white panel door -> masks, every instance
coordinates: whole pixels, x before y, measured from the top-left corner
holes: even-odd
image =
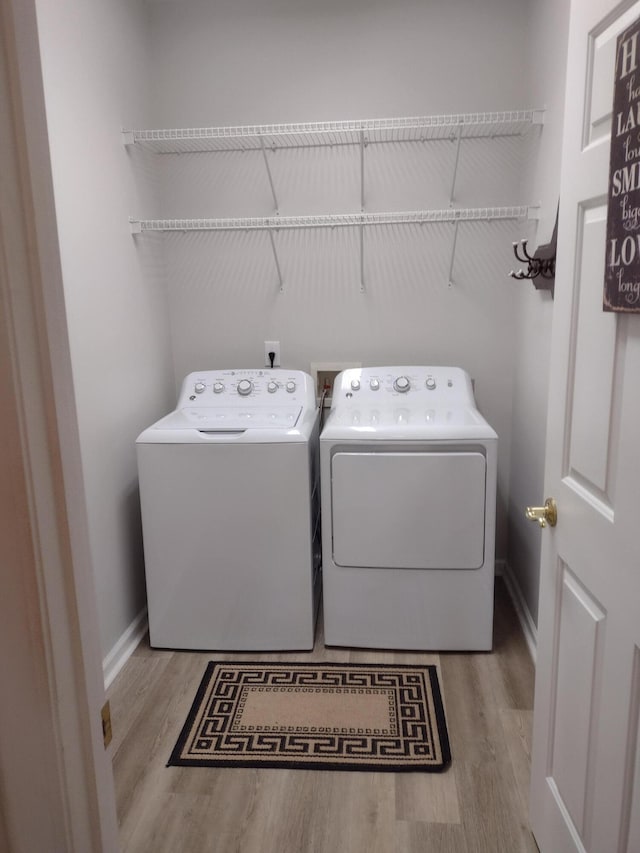
[[[640,849],[640,742],[638,737],[640,688],[640,316],[606,314],[602,311],[611,115],[617,36],[640,16],[640,2],[616,4],[610,0],[572,0],[560,202],[559,236],[547,444],[546,491],[558,501],[558,525],[543,532],[530,822],[542,853],[638,853]]]

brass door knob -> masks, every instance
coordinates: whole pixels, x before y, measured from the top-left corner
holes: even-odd
[[[538,521],[540,527],[544,528],[548,524],[552,527],[556,526],[557,522],[557,506],[554,498],[547,498],[543,507],[526,507],[526,518],[533,521]]]

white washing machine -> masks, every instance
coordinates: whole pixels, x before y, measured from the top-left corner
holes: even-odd
[[[320,438],[322,499],[323,589],[325,644],[338,646],[433,650],[489,650],[492,646],[497,450],[497,435],[477,410],[470,378],[461,368],[403,366],[346,370],[335,378],[331,409]]]
[[[145,430],[136,440],[146,572],[150,643],[154,647],[212,650],[289,650],[313,648],[320,577],[319,472],[319,417],[312,378],[299,370],[238,370],[200,371],[185,377],[176,410]]]

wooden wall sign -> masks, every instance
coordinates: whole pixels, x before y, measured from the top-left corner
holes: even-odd
[[[640,313],[640,18],[617,38],[609,178],[605,278],[603,308],[607,311]]]

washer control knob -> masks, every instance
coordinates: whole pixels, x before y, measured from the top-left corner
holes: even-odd
[[[194,388],[196,394],[200,394],[204,392],[206,388],[205,384],[201,382],[196,382]]]
[[[426,388],[429,390],[434,390],[436,387],[436,380],[431,376],[429,376],[426,380]]]
[[[294,393],[296,389],[296,385],[295,381],[291,380],[288,380],[286,384],[286,391],[289,393]]]
[[[267,389],[269,393],[274,393],[277,391],[278,387],[277,383],[273,381],[269,381],[268,386],[267,384]]]
[[[370,389],[374,391],[378,391],[380,387],[380,383],[378,379],[374,378],[370,380]]]
[[[352,390],[356,391],[360,390],[360,383],[359,379],[352,379],[350,385]]]
[[[224,384],[222,382],[216,381],[213,386],[213,390],[215,394],[219,394],[223,392],[225,388]]]
[[[404,376],[398,376],[394,381],[393,386],[396,391],[400,393],[406,393],[410,388],[410,381],[408,377]]]
[[[244,396],[249,396],[253,388],[253,383],[247,379],[243,379],[238,382],[237,387],[237,391],[239,395]]]

